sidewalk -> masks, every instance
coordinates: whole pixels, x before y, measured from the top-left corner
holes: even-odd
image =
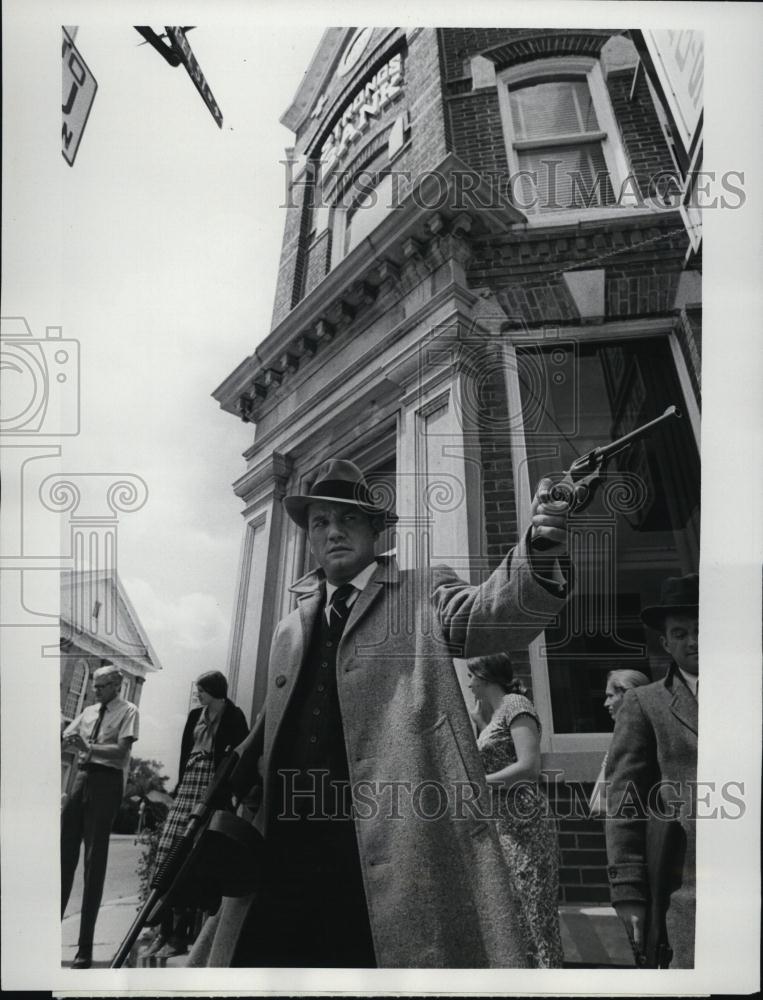
[[[113,958],[129,930],[138,912],[140,905],[137,895],[102,903],[97,921],[93,951],[92,968],[109,968]],[[76,954],[79,929],[80,913],[78,911],[67,916],[62,922],[62,966],[69,967]],[[186,956],[181,956],[153,964],[163,967],[185,967]],[[126,965],[133,964],[129,958]]]
[[[562,905],[560,909],[562,937],[565,965],[589,967],[634,967],[633,957],[625,932],[613,909],[608,906],[578,906]],[[93,968],[107,968],[135,918],[139,905],[137,896],[102,903],[97,923],[93,955]],[[78,912],[66,917],[62,923],[62,963],[66,966],[70,965],[76,953],[79,918]],[[178,956],[159,964],[168,967],[185,967],[186,956]]]

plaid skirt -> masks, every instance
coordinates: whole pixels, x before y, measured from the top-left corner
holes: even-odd
[[[212,756],[207,753],[192,753],[188,760],[174,803],[167,816],[157,848],[152,877],[158,870],[177,841],[181,839],[193,810],[202,799],[212,781],[215,769]]]

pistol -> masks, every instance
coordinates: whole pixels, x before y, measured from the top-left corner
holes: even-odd
[[[575,460],[558,483],[554,484],[549,493],[551,500],[567,503],[570,511],[579,512],[586,508],[594,498],[596,490],[602,481],[609,460],[616,455],[630,448],[635,442],[652,433],[657,426],[668,420],[681,417],[681,413],[676,406],[671,405],[659,416],[607,445],[595,448]],[[546,539],[540,538],[533,541],[533,548],[544,549],[550,547]]]

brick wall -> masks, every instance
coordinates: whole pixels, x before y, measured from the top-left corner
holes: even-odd
[[[609,36],[618,32],[606,30],[558,29],[448,28],[440,31],[444,74],[448,82],[470,75],[469,62],[472,56],[487,52],[500,69],[511,63],[527,61],[548,55],[571,53],[596,55]]]
[[[568,904],[593,903],[610,903],[609,893],[604,825],[602,820],[586,818],[587,806],[593,787],[592,783],[557,782],[546,789],[553,813],[556,817],[561,855],[560,876],[560,901]]]
[[[610,73],[607,79],[607,86],[614,113],[631,167],[631,171],[637,182],[643,198],[654,196],[675,170],[650,93],[645,73],[640,72],[633,100],[629,97],[634,71],[630,69]],[[659,179],[662,175],[662,186]]]
[[[505,146],[497,92],[496,88],[487,88],[461,95],[449,97],[446,102],[452,150],[475,170],[492,179],[502,192],[505,188],[510,174]]]
[[[303,225],[303,210],[305,195],[305,184],[294,184],[291,189],[288,207],[284,209],[284,232],[280,259],[271,326],[275,327],[293,308],[293,295],[295,287],[299,287],[303,279],[304,262],[299,255],[299,240]]]
[[[442,98],[440,53],[436,28],[425,28],[412,31],[408,35],[409,53],[406,65],[406,88],[411,128],[411,147],[408,166],[414,178],[428,171],[443,159],[448,151],[445,129],[445,117]]]
[[[470,285],[491,287],[508,313],[533,326],[575,321],[578,314],[563,278],[564,272],[579,269],[605,269],[605,308],[607,317],[618,317],[662,314],[671,308],[688,241],[683,225],[678,217],[672,214],[639,219],[591,222],[568,228],[475,239],[472,244],[473,255],[467,272]]]

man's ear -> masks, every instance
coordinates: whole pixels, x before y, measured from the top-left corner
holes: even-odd
[[[665,652],[669,652],[667,638],[664,634],[660,634],[659,639],[663,649]]]

